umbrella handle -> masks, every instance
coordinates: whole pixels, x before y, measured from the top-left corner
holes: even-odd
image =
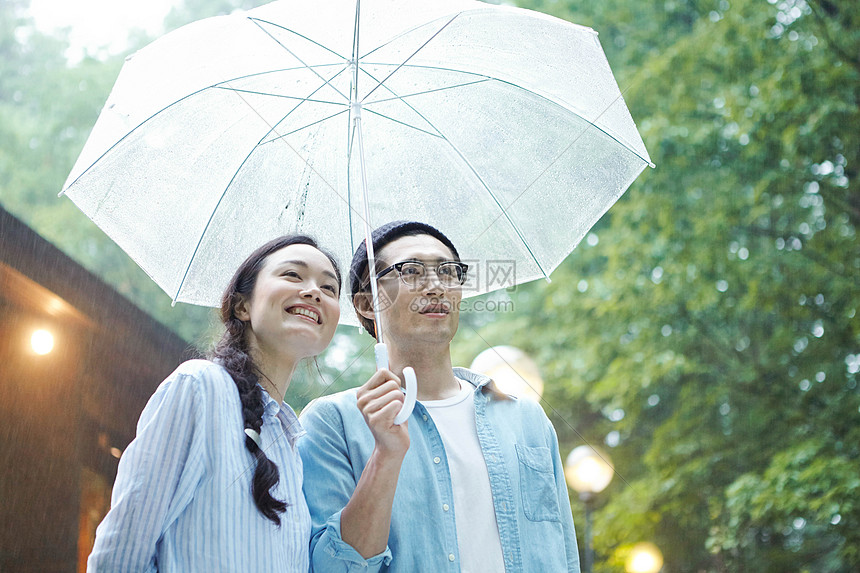
[[[409,418],[415,406],[417,391],[417,381],[414,369],[410,367],[403,368],[403,376],[405,381],[406,393],[404,404],[394,420],[394,425],[401,425]],[[389,362],[387,348],[383,342],[375,345],[374,349],[376,361],[377,369],[388,368]]]

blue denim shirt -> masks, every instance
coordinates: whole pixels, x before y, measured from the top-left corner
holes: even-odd
[[[404,459],[393,504],[390,534],[385,552],[366,560],[340,537],[340,515],[353,492],[374,447],[374,439],[356,405],[354,389],[316,400],[303,409],[300,420],[307,433],[298,443],[304,466],[304,491],[312,518],[311,571],[322,573],[349,572],[460,572],[452,484],[442,439],[426,409],[418,402],[409,420],[410,447]],[[491,379],[462,368],[454,368],[454,375],[474,385],[477,432],[488,470],[505,564],[505,572],[579,572],[579,558],[567,489],[555,431],[540,406],[532,401],[499,398],[485,387]]]

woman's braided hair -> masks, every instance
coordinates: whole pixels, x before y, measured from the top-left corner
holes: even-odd
[[[287,235],[273,240],[260,247],[240,265],[222,296],[220,318],[226,329],[208,356],[223,366],[231,376],[238,390],[241,402],[244,427],[260,434],[263,422],[264,404],[261,387],[258,383],[260,373],[251,355],[246,332],[249,324],[236,316],[236,307],[242,300],[250,300],[260,271],[271,254],[289,245],[304,244],[315,248],[327,256],[335,270],[339,287],[341,282],[341,275],[335,260],[330,254],[320,248],[312,238],[302,235]],[[272,497],[271,490],[279,482],[279,472],[276,464],[269,459],[252,437],[245,435],[245,446],[255,458],[256,466],[251,483],[251,494],[258,509],[267,518],[279,526],[280,516],[287,508],[287,502]]]

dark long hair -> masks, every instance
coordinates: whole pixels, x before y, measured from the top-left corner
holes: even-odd
[[[243,300],[250,300],[260,271],[270,255],[289,245],[302,244],[316,248],[330,260],[337,276],[338,288],[341,283],[341,275],[337,264],[332,255],[320,248],[312,238],[302,235],[286,235],[270,241],[256,250],[240,265],[222,296],[220,311],[220,317],[225,329],[220,339],[209,353],[209,358],[219,363],[229,372],[239,392],[245,429],[251,429],[259,434],[263,423],[264,403],[259,380],[260,372],[251,355],[246,333],[249,324],[236,316],[236,306]],[[245,446],[255,458],[256,466],[251,483],[251,494],[258,509],[267,518],[279,526],[281,513],[285,511],[288,505],[285,501],[278,500],[271,495],[271,490],[279,482],[279,472],[277,467],[251,437],[245,435]]]

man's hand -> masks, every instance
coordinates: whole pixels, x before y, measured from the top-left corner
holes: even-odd
[[[410,444],[407,423],[396,426],[393,422],[404,401],[399,378],[387,369],[380,369],[357,392],[357,405],[375,440],[375,448],[367,462],[350,500],[341,512],[341,534],[343,541],[352,546],[363,558],[368,559],[383,552],[387,545],[390,527],[392,507],[401,466]]]
[[[380,369],[368,381],[357,390],[357,405],[365,420],[376,442],[376,450],[383,456],[394,455],[403,458],[409,446],[408,422],[401,425],[394,425],[394,420],[402,407],[404,400],[400,379],[387,369]]]

